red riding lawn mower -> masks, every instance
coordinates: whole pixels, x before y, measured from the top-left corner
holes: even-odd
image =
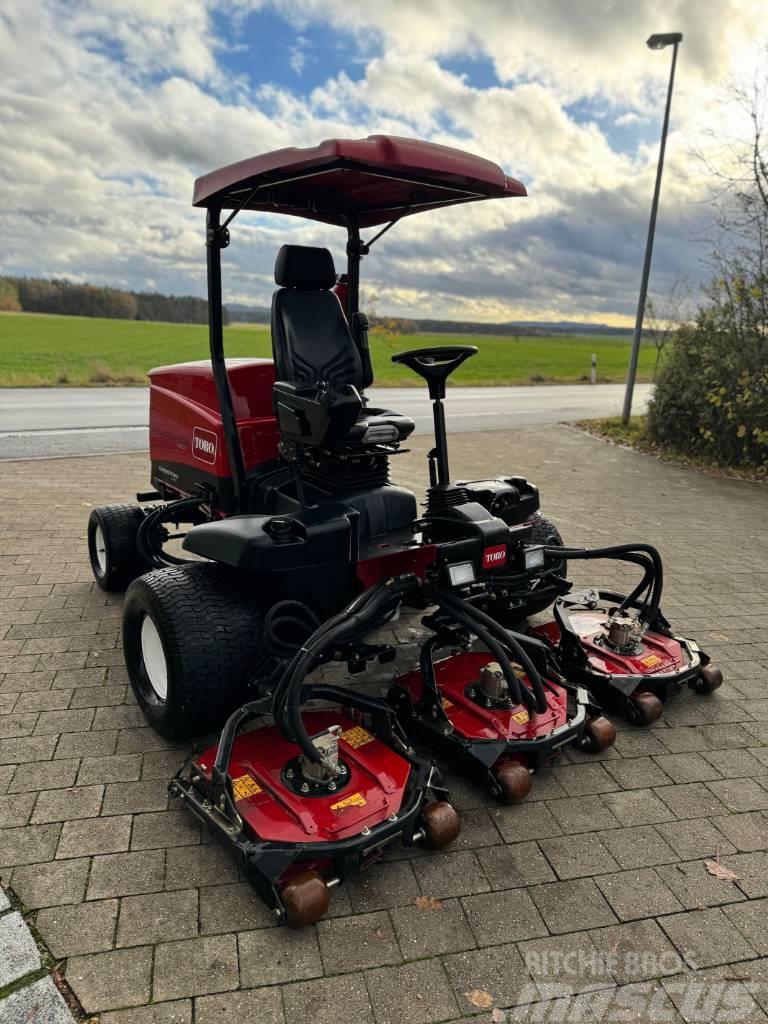
[[[567,742],[596,752],[613,743],[615,731],[591,697],[566,638],[511,629],[568,593],[564,554],[557,528],[539,513],[538,489],[521,476],[451,482],[443,402],[448,376],[477,351],[472,345],[411,350],[391,357],[425,378],[434,410],[435,448],[430,453],[426,509],[420,516],[414,494],[389,480],[389,465],[415,427],[407,416],[369,405],[364,391],[373,381],[366,316],[358,309],[360,263],[374,242],[402,218],[434,208],[526,194],[523,186],[486,160],[453,149],[405,139],[375,135],[365,140],[331,140],[309,149],[284,149],[222,168],[196,181],[194,204],[206,208],[210,359],[150,371],[150,446],[153,491],[136,495],[140,503],[94,509],[87,534],[96,582],[107,591],[126,588],[122,646],[136,699],[155,730],[170,738],[207,734],[227,720],[217,743],[192,757],[171,783],[171,790],[239,852],[254,885],[281,921],[301,926],[325,913],[331,888],[354,869],[376,860],[392,840],[443,847],[459,833],[459,822],[434,764],[415,754],[410,732],[461,756],[503,801],[520,800],[531,786],[531,775]],[[328,249],[284,245],[277,256],[272,314],[273,359],[223,359],[221,252],[229,243],[229,226],[241,210],[282,213],[346,228],[347,273],[338,278]],[[360,673],[372,660],[393,661],[392,646],[368,642],[373,631],[395,618],[403,606],[421,610],[432,635],[422,647],[420,672],[396,679],[387,701],[310,678],[317,667],[334,661]],[[180,536],[191,559],[172,553],[168,542]],[[364,242],[360,231],[378,226],[378,232]],[[451,648],[450,656],[434,662],[440,648]]]

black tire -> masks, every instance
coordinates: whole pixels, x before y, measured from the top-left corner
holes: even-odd
[[[138,531],[146,515],[138,505],[111,505],[96,508],[91,512],[88,523],[87,535],[90,563],[97,585],[106,592],[124,591],[130,582],[150,569],[150,564],[140,556],[136,544]]]
[[[564,547],[563,540],[557,527],[547,518],[538,512],[531,517],[532,533],[526,545],[531,546],[542,545]],[[518,614],[520,618],[526,618],[542,612],[552,604],[554,598],[550,595],[536,598],[535,586],[529,598],[525,598],[525,607]],[[567,561],[563,558],[553,568],[557,576],[565,576],[567,572]]]
[[[226,567],[205,562],[154,570],[134,581],[128,589],[124,603],[122,632],[124,656],[134,695],[150,725],[163,736],[174,740],[207,734],[216,729],[237,706],[258,695],[258,669],[266,663],[262,642],[263,620],[256,597],[241,576]],[[165,673],[165,695],[161,683]],[[156,658],[162,658],[159,672]]]

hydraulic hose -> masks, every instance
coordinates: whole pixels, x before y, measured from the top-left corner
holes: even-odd
[[[545,554],[551,557],[563,557],[569,560],[583,559],[581,560],[604,559],[632,562],[636,564],[643,564],[635,557],[625,557],[647,555],[652,566],[653,577],[649,599],[640,614],[643,622],[653,622],[658,613],[663,585],[663,568],[661,558],[657,549],[648,544],[638,543],[591,549],[548,547],[544,548]],[[624,608],[630,601],[622,602]]]
[[[192,508],[198,508],[207,501],[202,496],[193,496],[175,501],[155,509],[146,515],[139,528],[136,540],[137,548],[146,560],[156,567],[190,564],[192,560],[171,555],[163,551],[161,542],[158,542],[155,536],[156,531],[166,520],[174,518],[176,513]]]
[[[522,699],[541,714],[547,709],[547,702],[542,682],[538,671],[515,635],[482,611],[455,596],[431,587],[429,593],[438,605],[477,636],[497,658],[507,681],[514,693],[517,687]],[[531,685],[531,690],[520,684],[505,649],[509,648],[522,665]]]
[[[305,730],[300,713],[302,685],[306,677],[318,663],[324,651],[337,644],[343,644],[350,637],[362,631],[369,631],[399,603],[403,592],[415,586],[416,578],[411,575],[380,583],[358,597],[312,635],[297,653],[280,683],[275,695],[274,712],[275,721],[286,739],[296,742],[310,762],[322,763],[322,757]]]

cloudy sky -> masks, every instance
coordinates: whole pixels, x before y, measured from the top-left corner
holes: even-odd
[[[364,268],[367,284],[379,294],[378,309],[398,314],[478,319],[562,319],[629,323],[633,314],[658,149],[658,137],[671,51],[650,52],[643,43],[653,31],[683,31],[651,290],[662,295],[680,278],[695,284],[706,274],[701,259],[710,213],[708,180],[693,152],[713,146],[710,132],[740,134],[739,113],[718,101],[724,81],[755,67],[764,37],[764,0],[374,0],[4,0],[0,9],[0,272],[48,276],[179,293],[204,294],[203,213],[190,208],[193,178],[223,164],[286,145],[307,146],[329,137],[360,137],[376,132],[414,136],[470,150],[496,161],[527,184],[530,198],[478,204],[417,216],[398,226],[374,249]],[[271,294],[273,257],[284,240],[330,245],[341,258],[341,230],[279,217],[248,215],[237,222],[226,258],[226,295],[230,300],[264,304]]]

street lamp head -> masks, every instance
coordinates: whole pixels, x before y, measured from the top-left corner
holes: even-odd
[[[647,41],[647,46],[652,49],[657,50],[662,49],[669,45],[678,44],[683,40],[683,33],[677,32],[675,33],[661,33],[651,35]]]

